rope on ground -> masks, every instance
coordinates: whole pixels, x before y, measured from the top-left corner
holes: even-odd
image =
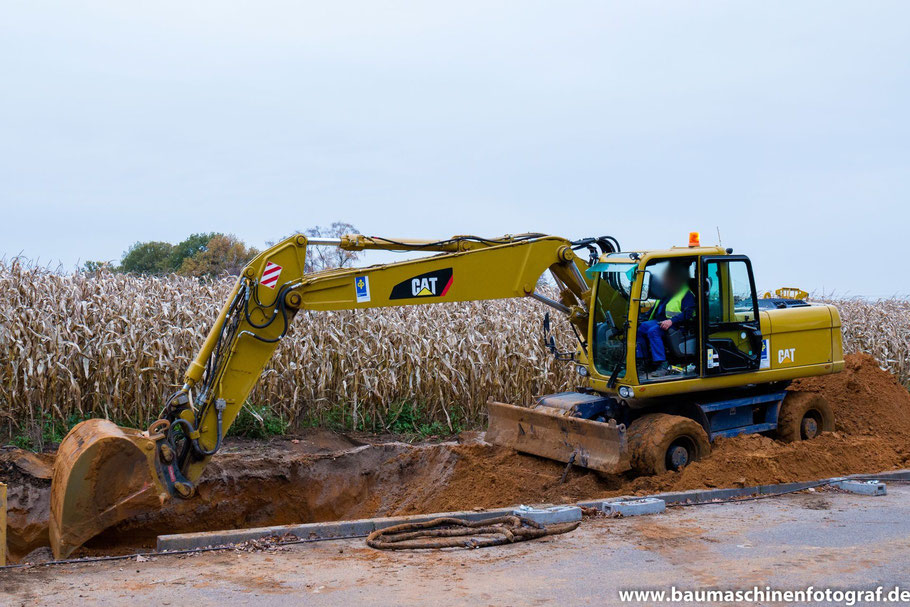
[[[546,536],[566,533],[578,528],[579,521],[544,526],[524,517],[510,515],[477,521],[469,521],[457,518],[446,517],[420,522],[401,524],[374,531],[367,537],[366,544],[374,549],[399,550],[453,548],[476,548],[494,546],[540,538]]]

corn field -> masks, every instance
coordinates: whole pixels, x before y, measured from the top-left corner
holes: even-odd
[[[892,372],[902,384],[910,389],[910,299],[889,298],[871,302],[860,298],[823,300],[836,306],[840,312],[843,328],[845,353],[865,352],[875,357],[882,367]]]
[[[421,417],[454,428],[478,427],[487,398],[526,404],[536,395],[570,388],[574,381],[574,366],[555,362],[542,345],[540,323],[545,307],[531,300],[501,301],[323,313],[301,312],[251,397],[253,403],[266,406],[292,424],[333,422],[351,428],[387,431],[399,403],[417,403]],[[157,416],[166,396],[182,383],[182,375],[206,335],[233,283],[233,279],[203,282],[179,276],[143,277],[109,273],[63,274],[14,262],[0,262],[0,434],[12,436],[49,421],[62,424],[89,417],[107,417],[125,425],[144,427]],[[906,385],[910,382],[910,301],[894,299],[875,302],[852,299],[835,301],[842,313],[847,350],[871,352]],[[571,332],[565,323],[556,323],[556,337],[562,347],[573,347]]]
[[[267,406],[290,423],[322,423],[329,420],[373,431],[386,431],[397,406],[403,402],[416,403],[423,419],[441,422],[450,428],[474,427],[481,419],[487,397],[526,403],[534,396],[570,385],[574,367],[554,362],[541,343],[542,306],[529,299],[352,311],[299,313],[249,400]],[[144,277],[110,273],[60,274],[14,262],[0,265],[0,429],[11,436],[50,419],[64,423],[89,417],[106,417],[130,426],[144,427],[158,415],[166,397],[182,383],[183,373],[201,345],[235,279],[202,282],[181,276]]]

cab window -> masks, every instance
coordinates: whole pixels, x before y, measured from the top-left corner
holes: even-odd
[[[625,328],[628,317],[632,286],[638,266],[633,263],[608,263],[597,263],[587,271],[596,277],[594,288],[596,293],[593,314],[593,342],[594,364],[598,372],[612,378],[621,378],[625,377],[626,345],[626,335]]]
[[[698,377],[698,334],[697,283],[696,279],[697,261],[695,257],[675,257],[668,259],[652,260],[646,265],[638,317],[638,329],[636,337],[636,366],[640,382],[665,381]],[[660,326],[661,321],[673,319],[672,325],[665,329]]]
[[[760,363],[761,339],[755,295],[754,283],[750,263],[746,257],[705,258],[703,270],[704,280],[703,307],[706,311],[705,326],[705,375],[750,371],[758,368]]]

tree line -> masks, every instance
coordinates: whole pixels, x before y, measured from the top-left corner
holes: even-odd
[[[107,271],[151,275],[175,274],[198,277],[209,277],[227,274],[238,275],[249,261],[258,254],[259,250],[245,243],[235,235],[216,232],[193,233],[177,244],[161,241],[136,242],[122,254],[120,261],[87,261],[81,269],[87,272]],[[329,247],[312,247],[308,252],[306,272],[310,272],[333,267],[348,267],[359,258],[357,253]],[[311,237],[338,237],[344,234],[357,233],[356,227],[348,223],[337,221],[326,227],[316,226],[299,232]]]

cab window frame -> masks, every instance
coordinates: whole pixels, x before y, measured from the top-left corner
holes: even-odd
[[[639,343],[637,334],[639,326],[648,319],[643,317],[640,306],[647,301],[654,300],[653,306],[659,305],[660,297],[654,297],[651,291],[651,282],[661,279],[650,268],[657,265],[677,261],[686,262],[694,275],[688,278],[698,286],[701,269],[700,264],[700,255],[687,251],[683,254],[659,254],[649,255],[640,261],[640,267],[637,271],[641,276],[641,289],[637,298],[633,298],[634,307],[630,305],[630,322],[634,318],[634,325],[630,325],[630,330],[635,332],[636,343]],[[669,375],[658,378],[648,378],[646,374],[644,380],[634,349],[630,357],[635,363],[635,375],[641,385],[646,385],[695,379],[702,376],[703,372],[701,361],[703,348],[702,336],[701,307],[699,295],[697,291],[691,291],[696,299],[695,315],[691,329],[696,342],[695,350],[696,354],[693,362],[695,366],[694,375],[686,373],[677,375]],[[670,344],[665,341],[665,347],[669,352]],[[647,347],[646,343],[642,345],[643,349]]]
[[[698,305],[703,312],[699,321],[700,343],[700,377],[714,377],[753,372],[758,370],[760,366],[762,338],[757,293],[751,260],[746,255],[706,255],[699,258],[699,282]],[[750,288],[750,299],[752,303],[751,319],[744,321],[731,321],[723,320],[712,323],[710,311],[708,276],[709,264],[731,263],[744,262],[747,270]],[[708,366],[707,353],[711,334],[721,331],[734,329],[739,330],[748,329],[751,333],[753,355],[743,354],[747,357],[751,356],[750,365],[744,368],[716,371],[710,370]]]

